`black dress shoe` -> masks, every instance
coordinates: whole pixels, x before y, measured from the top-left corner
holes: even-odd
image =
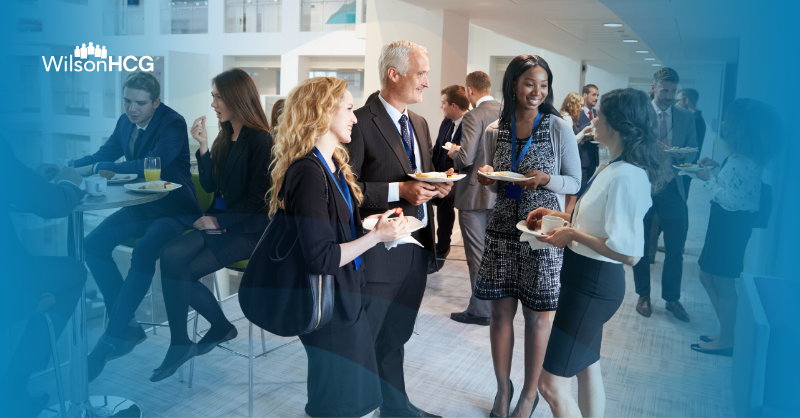
[[[451,319],[457,322],[468,324],[480,325],[481,326],[486,326],[490,325],[490,317],[482,317],[474,315],[465,311],[463,312],[451,313],[450,318]]]
[[[437,272],[438,272],[438,267],[437,262],[435,259],[431,258],[432,259],[429,259],[427,270],[427,274],[433,274]]]
[[[174,362],[167,364],[162,363],[160,367],[154,370],[150,380],[152,382],[157,382],[165,379],[171,376],[187,361],[197,355],[198,350],[196,344],[190,344],[182,356]]]
[[[116,349],[116,346],[105,342],[102,337],[101,338],[89,354],[87,359],[88,377],[88,381],[91,382],[95,380],[102,372],[107,361],[107,357]]]
[[[147,339],[147,335],[141,326],[137,324],[136,326],[127,326],[123,333],[122,341],[116,345],[116,348],[106,357],[106,361],[109,361],[117,359],[131,353],[137,345],[142,343]]]
[[[730,347],[722,349],[707,349],[702,347],[698,344],[692,344],[691,349],[698,352],[706,354],[717,355],[732,357],[733,353],[733,347]]]
[[[231,340],[238,336],[238,330],[231,324],[229,330],[223,335],[221,337],[216,335],[213,328],[197,343],[197,356],[206,354],[214,349],[218,345]]]
[[[702,341],[705,342],[709,342],[713,341],[713,339],[707,336],[703,335],[702,335],[698,338]]]
[[[507,410],[510,415],[510,405],[513,397],[514,391],[513,383],[510,379],[509,381],[510,387],[510,392],[508,402]],[[492,418],[504,418],[494,413],[493,409],[491,409],[489,417]],[[496,401],[497,395],[497,394],[496,394],[495,399]]]

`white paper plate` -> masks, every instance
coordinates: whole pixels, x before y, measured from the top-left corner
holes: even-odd
[[[675,168],[682,171],[691,172],[699,172],[704,170],[704,168],[694,167],[690,167],[672,166]]]
[[[698,151],[697,148],[683,148],[681,149],[668,149],[664,150],[668,153],[675,154],[684,154],[695,153]]]
[[[423,226],[422,222],[418,219],[414,217],[409,217],[408,216],[404,217],[408,220],[408,232],[410,233],[418,230],[424,227]],[[374,218],[370,219],[367,219],[363,221],[362,225],[364,229],[368,230],[372,230],[376,225],[378,220]]]
[[[478,174],[491,179],[498,181],[505,181],[514,183],[527,181],[533,178],[527,178],[523,175],[518,173],[507,171],[503,171],[498,173],[503,173],[508,176],[501,176],[493,175],[486,173],[482,172],[478,172]]]
[[[138,189],[147,183],[137,183],[135,184],[125,184],[124,187],[129,190],[140,193],[150,194],[163,193],[168,193],[172,191],[176,190],[182,187],[182,185],[175,183],[171,183],[175,187],[171,189],[161,189],[157,190],[149,189]]]
[[[115,176],[107,181],[110,184],[125,183],[134,180],[138,178],[138,174],[115,174]],[[127,178],[124,177],[129,177]]]
[[[440,177],[432,178],[426,178],[418,177],[412,174],[408,174],[408,176],[415,180],[430,183],[441,183],[457,181],[462,179],[467,176],[464,174],[460,174],[455,177],[449,178]]]
[[[453,144],[454,143],[448,142],[444,144],[443,143],[442,148],[449,151],[451,148]]]
[[[522,220],[516,224],[516,228],[524,233],[525,233],[539,237],[545,238],[547,235],[537,232],[531,230],[527,227],[526,220]]]

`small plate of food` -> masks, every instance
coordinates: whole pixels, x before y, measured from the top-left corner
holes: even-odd
[[[672,166],[675,168],[682,171],[691,172],[699,172],[704,170],[704,168],[702,168],[695,164],[685,163],[680,165]]]
[[[441,146],[446,150],[451,150],[453,144],[452,142],[448,142]]]
[[[146,193],[150,194],[155,193],[167,193],[183,186],[181,184],[173,183],[166,181],[157,180],[151,182],[131,184],[125,184],[124,187],[129,190],[140,193]]]
[[[518,182],[522,182],[532,179],[528,178],[521,174],[509,171],[491,172],[480,172],[479,170],[478,174],[483,176],[494,180],[511,182],[513,183]]]
[[[534,235],[534,236],[544,238],[548,236],[540,232],[542,231],[536,230],[530,230],[527,225],[526,220],[521,220],[516,224],[516,228],[524,233]]]
[[[418,219],[414,217],[410,217],[406,216],[405,219],[408,220],[408,232],[410,233],[418,230],[424,227],[423,226],[422,222]],[[362,223],[363,228],[367,230],[373,230],[377,224],[378,218],[371,218],[369,219],[365,219]],[[399,220],[399,218],[390,218],[387,222],[395,222]]]
[[[698,151],[698,149],[697,148],[687,147],[670,147],[665,150],[667,153],[674,154],[685,154],[694,153]]]
[[[431,183],[440,183],[457,181],[462,179],[467,176],[464,174],[456,174],[449,175],[443,172],[431,172],[427,173],[419,173],[409,174],[407,175],[415,180]]]

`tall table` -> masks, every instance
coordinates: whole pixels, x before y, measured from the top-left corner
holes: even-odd
[[[131,417],[130,413],[138,410],[141,417],[141,411],[135,403],[125,398],[113,396],[88,396],[87,338],[85,305],[86,291],[84,286],[81,297],[72,319],[72,332],[69,339],[71,356],[70,363],[70,401],[68,405],[68,417],[109,417],[122,410],[128,410],[125,416]],[[119,208],[139,205],[157,200],[164,197],[169,193],[159,193],[149,194],[133,192],[127,189],[121,184],[109,184],[104,196],[93,196],[87,195],[83,200],[73,211],[71,215],[70,241],[74,247],[74,256],[85,263],[84,242],[84,212]],[[140,180],[125,184],[136,184],[144,182]]]

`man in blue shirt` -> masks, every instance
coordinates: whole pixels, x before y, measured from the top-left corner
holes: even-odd
[[[160,101],[160,83],[149,71],[130,74],[123,86],[123,102],[125,114],[120,117],[112,135],[96,154],[74,161],[74,165],[85,175],[107,170],[120,174],[135,174],[144,178],[144,162],[146,157],[159,157],[161,162],[161,179],[184,186],[169,193],[166,197],[146,204],[123,208],[111,215],[89,234],[85,240],[86,262],[104,297],[109,320],[106,330],[89,356],[89,380],[93,380],[99,375],[107,361],[121,357],[129,353],[147,337],[135,318],[135,312],[150,287],[161,248],[189,228],[202,215],[191,180],[187,126],[182,116]],[[132,251],[131,266],[125,281],[112,257],[113,249],[129,239],[139,239]],[[126,162],[114,162],[124,155]]]

